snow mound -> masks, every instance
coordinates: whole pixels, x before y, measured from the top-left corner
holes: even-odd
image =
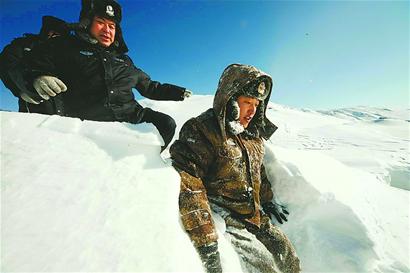
[[[165,166],[159,157],[147,156],[159,153],[161,142],[156,131],[149,125],[134,126],[120,123],[102,123],[52,116],[2,113],[2,196],[2,267],[2,271],[123,271],[149,269],[155,271],[195,271],[201,267],[191,248],[191,244],[179,227],[177,200],[178,194],[178,175],[170,168]],[[179,262],[188,258],[188,262]]]
[[[335,160],[316,151],[300,151],[284,149],[267,144],[267,151],[265,160],[269,178],[274,184],[273,188],[280,200],[289,206],[291,213],[289,220],[282,228],[294,243],[302,261],[303,271],[312,272],[407,272],[409,268],[409,233],[408,212],[407,208],[410,195],[405,191],[401,191],[379,182],[375,176],[359,170],[348,167]]]
[[[182,230],[178,215],[179,176],[174,169],[159,156],[162,141],[154,126],[147,124],[134,125],[116,122],[96,122],[53,116],[1,112],[1,271],[54,272],[118,271],[139,272],[198,272],[203,269],[188,236]],[[396,126],[387,134],[384,125],[376,125],[363,121],[352,121],[312,111],[303,111],[269,103],[268,117],[281,127],[266,146],[265,164],[277,196],[290,210],[289,222],[281,226],[294,244],[301,259],[304,272],[409,272],[409,209],[410,192],[405,183],[408,176],[408,142],[397,134]],[[171,115],[176,119],[179,129],[186,120],[201,113],[212,106],[212,96],[194,96],[191,100],[181,103],[142,101],[144,105]],[[225,272],[241,272],[238,258],[224,233],[225,227],[223,220],[216,216],[222,262]]]

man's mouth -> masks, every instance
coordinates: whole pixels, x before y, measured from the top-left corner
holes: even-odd
[[[111,37],[104,35],[99,36],[104,40],[110,41]]]
[[[248,122],[250,122],[252,120],[253,116],[248,116],[243,118]]]

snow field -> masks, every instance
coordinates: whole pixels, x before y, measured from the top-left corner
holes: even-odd
[[[179,223],[178,210],[179,177],[172,167],[158,155],[162,141],[155,128],[147,124],[132,125],[118,122],[107,123],[32,114],[1,112],[1,271],[50,272],[120,271],[137,272],[198,272],[203,269],[192,245]],[[274,189],[281,201],[288,206],[290,212],[289,221],[281,227],[294,244],[302,262],[303,272],[410,272],[409,229],[409,206],[408,175],[410,171],[408,155],[409,139],[405,133],[410,128],[406,111],[391,111],[368,108],[353,109],[342,113],[354,113],[354,117],[307,110],[300,110],[270,103],[267,116],[280,128],[266,144],[265,164]],[[184,103],[141,101],[145,105],[174,116],[179,129],[186,120],[201,113],[212,106],[212,96],[195,96]],[[240,272],[239,261],[224,233],[225,227],[222,219],[216,217],[223,268],[228,272]],[[372,118],[380,119],[381,111],[386,118],[377,123]]]

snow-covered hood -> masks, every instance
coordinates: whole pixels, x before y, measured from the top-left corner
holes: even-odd
[[[274,133],[277,128],[274,124],[267,119],[266,114],[266,110],[271,93],[273,84],[271,76],[253,66],[238,64],[231,64],[223,72],[219,81],[218,86],[213,103],[213,108],[218,120],[223,136],[226,137],[225,123],[226,121],[226,107],[229,100],[243,91],[244,87],[251,83],[264,81],[266,84],[266,89],[267,95],[263,102],[263,109],[262,118],[264,122],[260,122],[258,125],[259,136],[268,139]]]

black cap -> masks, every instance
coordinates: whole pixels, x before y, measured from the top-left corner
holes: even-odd
[[[87,22],[92,22],[94,16],[102,17],[113,21],[117,24],[120,24],[122,17],[122,10],[120,5],[117,1],[113,0],[82,0],[82,9],[80,13],[80,22],[89,21]]]
[[[71,31],[70,30],[66,22],[58,18],[51,16],[43,16],[42,19],[42,26],[40,31],[40,35],[45,36],[47,36],[50,31],[52,31],[60,34],[61,35],[69,35],[67,34]]]

